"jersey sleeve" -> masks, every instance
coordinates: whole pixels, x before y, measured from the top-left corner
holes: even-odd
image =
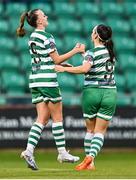
[[[54,37],[52,35],[46,39],[44,43],[45,47],[48,51],[48,53],[50,53],[56,51],[56,45]]]
[[[83,63],[88,62],[92,65],[93,65],[93,53],[88,50],[88,51],[85,52],[84,57]]]

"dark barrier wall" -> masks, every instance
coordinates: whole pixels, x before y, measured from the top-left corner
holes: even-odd
[[[7,147],[12,148],[25,147],[27,142],[28,133],[33,122],[35,121],[36,117],[36,112],[34,107],[20,108],[13,107],[11,108],[6,108],[0,109],[0,147],[3,148]],[[116,114],[115,115],[111,123],[105,138],[105,147],[136,147],[136,108],[126,107],[124,108],[117,108]],[[76,107],[66,108],[65,106],[64,111],[64,122],[65,132],[67,140],[67,147],[82,147],[83,145],[83,139],[85,135],[85,126],[84,121],[82,117],[82,111],[80,107]],[[43,148],[44,147],[55,147],[55,145],[51,131],[51,119],[47,127],[45,127],[42,137],[38,146]]]

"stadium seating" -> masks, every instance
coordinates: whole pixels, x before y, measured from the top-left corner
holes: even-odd
[[[68,93],[62,92],[62,101],[64,105],[65,103],[65,106],[75,106],[79,105],[80,107],[81,103],[81,96],[77,94],[75,95],[72,93]]]
[[[30,71],[31,65],[31,58],[29,53],[22,53],[21,56],[21,69],[25,71]]]
[[[72,49],[77,42],[86,43],[86,49],[92,49],[92,44],[90,38],[94,26],[103,23],[111,26],[113,30],[113,38],[117,60],[116,67],[116,80],[119,93],[118,98],[118,105],[123,106],[128,105],[132,105],[136,106],[136,93],[135,95],[136,83],[135,75],[136,63],[136,2],[128,0],[110,0],[107,4],[107,0],[76,0],[42,1],[35,1],[33,2],[14,2],[0,3],[0,15],[1,13],[0,22],[0,84],[1,82],[0,92],[4,95],[0,100],[0,104],[6,103],[5,95],[9,94],[12,95],[29,93],[28,86],[28,76],[31,65],[31,61],[27,45],[29,36],[33,29],[25,21],[25,28],[27,31],[27,35],[23,38],[16,38],[16,30],[19,24],[19,18],[22,12],[32,9],[42,9],[48,17],[49,24],[47,28],[47,32],[51,33],[55,39],[58,52],[62,54]],[[61,88],[64,104],[69,105],[80,105],[81,101],[81,91],[83,86],[84,76],[82,75],[74,75],[67,73],[62,73],[57,75]],[[82,55],[76,55],[67,61],[75,66],[82,64],[83,60]]]
[[[106,21],[109,26],[111,26],[114,34],[114,36],[119,35],[124,36],[122,35],[127,36],[128,36],[130,32],[130,27],[131,29],[129,22],[126,21],[121,19],[111,18],[107,18],[107,21]]]
[[[11,38],[6,36],[2,36],[0,40],[0,52],[2,52],[3,54],[3,52],[7,53],[14,52],[15,43],[14,39]]]
[[[24,50],[27,51],[27,54],[29,50],[28,45],[28,37],[26,36],[22,38],[17,38],[17,48],[20,52],[21,50],[23,54]]]
[[[106,3],[108,2],[103,2],[101,6],[102,10],[102,14],[106,17],[111,16],[109,17],[115,18],[117,16],[123,16],[124,14],[124,9],[123,4],[119,3],[111,2]]]
[[[70,92],[72,93],[76,92],[77,88],[76,85],[76,81],[74,77],[73,78],[74,75],[67,73],[61,73],[63,74],[58,74],[58,81],[60,85],[60,86],[64,92]]]
[[[7,3],[6,12],[8,16],[13,17],[17,16],[18,18],[23,12],[27,11],[27,5],[24,3],[15,2],[13,3]]]
[[[3,9],[3,5],[1,3],[0,5],[0,14],[2,14]]]
[[[99,16],[99,14],[100,10],[98,5],[94,3],[87,2],[85,3],[84,1],[80,2],[82,1],[78,2],[77,2],[76,6],[77,8],[76,15],[77,15],[82,18],[82,17],[86,17],[84,18],[89,17],[87,18],[92,17],[90,18],[94,17],[94,18],[98,16]]]
[[[77,35],[81,33],[81,23],[78,21],[74,19],[66,18],[62,18],[58,20],[58,27],[60,28],[59,33],[63,34],[64,36],[64,33],[67,33],[67,35],[72,34],[76,34]]]
[[[93,28],[97,25],[102,23],[103,21],[99,18],[89,19],[91,18],[84,18],[86,19],[82,19],[83,31],[86,36],[90,36],[90,35],[92,32]]]
[[[120,106],[128,106],[132,105],[132,96],[131,95],[119,92],[118,91],[117,101],[117,105]]]
[[[73,66],[77,66],[82,65],[83,61],[83,59],[82,55],[78,54],[76,55],[71,58],[70,59],[71,63]]]
[[[52,15],[53,12],[52,7],[49,3],[46,3],[46,6],[45,3],[41,2],[42,3],[38,2],[33,2],[35,3],[32,3],[30,7],[32,8],[30,9],[40,9],[44,11],[47,16],[50,15],[48,16]]]
[[[63,17],[63,16],[67,17],[71,17],[75,16],[75,5],[74,7],[72,3],[68,3],[64,1],[55,1],[54,4],[54,10],[56,15],[60,17],[60,16]]]
[[[136,17],[136,3],[134,3],[129,1],[124,3],[125,12],[127,16],[131,16],[135,15]]]
[[[136,89],[136,79],[135,72],[127,71],[126,74],[126,83],[127,89],[130,93],[131,92]]]
[[[6,34],[7,32],[8,34],[9,27],[8,22],[6,20],[2,19],[0,19],[0,36],[2,36]]]
[[[5,72],[7,71],[3,72],[2,77],[3,87],[4,91],[8,94],[13,94],[13,95],[23,94],[25,93],[25,89],[26,83],[25,85],[25,80],[24,76],[21,75],[21,74],[13,72]]]
[[[129,54],[134,54],[135,53],[136,43],[134,39],[129,37],[123,36],[114,36],[115,47],[116,49],[120,54],[125,53],[126,55]]]
[[[57,22],[54,20],[49,19],[49,24],[46,30],[48,31],[46,32],[51,32],[54,36],[59,32],[57,32],[59,27],[58,26]]]
[[[136,22],[135,24],[136,15],[135,17],[131,17],[130,22],[130,26],[131,24],[132,30],[130,31],[134,32],[135,36],[136,34]]]
[[[132,102],[133,106],[136,106],[136,93],[135,91],[132,95]]]
[[[116,74],[115,78],[118,91],[121,92],[123,92],[126,88],[126,80],[124,76],[125,75],[117,74]]]
[[[0,68],[3,72],[3,70],[10,71],[19,71],[19,66],[20,64],[18,59],[15,55],[9,54],[8,55],[4,54],[3,57],[3,61],[0,61]]]
[[[124,71],[122,72],[127,72],[128,70],[131,71],[135,71],[136,67],[136,63],[135,58],[136,60],[136,55],[131,53],[129,54],[126,53],[128,52],[121,54],[119,56],[119,62],[120,60],[119,65],[120,70]]]
[[[75,43],[81,42],[79,43],[84,43],[85,41],[82,37],[77,35],[78,36],[68,35],[65,37],[64,38],[65,48],[67,51],[73,48],[75,48],[73,47],[77,44]]]

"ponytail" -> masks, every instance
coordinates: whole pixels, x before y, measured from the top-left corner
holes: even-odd
[[[108,50],[110,57],[110,61],[113,62],[114,57],[115,59],[115,54],[113,49],[114,47],[114,45],[112,39],[111,39],[109,40],[108,40],[104,43],[106,47]]]
[[[113,63],[115,56],[114,49],[114,45],[112,39],[111,40],[112,36],[112,30],[110,26],[107,26],[103,24],[101,24],[95,27],[94,28],[96,32],[97,36],[98,34],[99,41],[101,41],[106,47],[109,53],[111,63],[112,61]]]
[[[17,28],[16,32],[17,36],[22,37],[26,34],[26,32],[24,28],[22,27],[24,27],[24,23],[26,18],[28,15],[28,14],[29,13],[25,12],[21,15],[20,20],[20,26]]]

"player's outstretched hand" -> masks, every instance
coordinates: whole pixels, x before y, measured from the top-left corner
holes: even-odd
[[[78,53],[84,53],[85,51],[85,44],[77,43],[75,47],[74,46],[74,50]]]
[[[60,65],[55,65],[55,71],[58,72],[64,72],[65,71],[65,67],[64,67]]]

